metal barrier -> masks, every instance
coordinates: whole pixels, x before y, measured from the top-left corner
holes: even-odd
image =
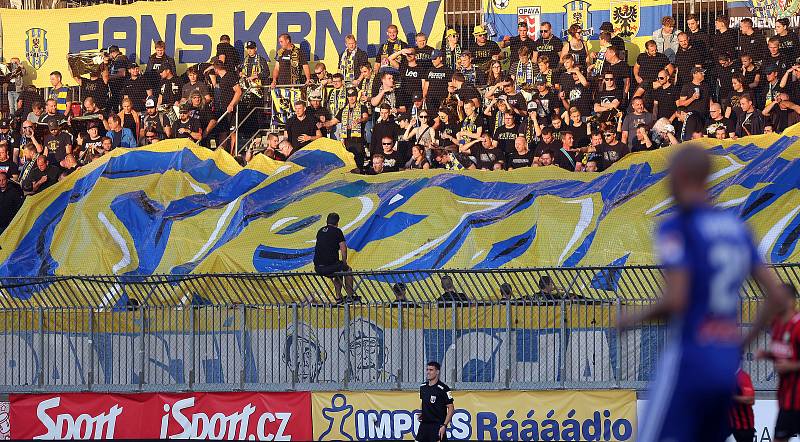
[[[422,379],[425,361],[441,361],[444,381],[460,389],[643,388],[652,376],[667,330],[662,323],[645,324],[620,334],[613,325],[622,310],[654,303],[661,286],[660,270],[650,267],[622,267],[618,268],[494,270],[489,271],[355,272],[361,302],[341,305],[331,303],[329,280],[311,274],[201,275],[130,277],[54,277],[23,281],[6,278],[2,281],[3,306],[0,310],[0,339],[6,362],[0,365],[0,392],[71,391],[242,390],[414,389]],[[771,363],[753,360],[754,351],[766,344],[766,333],[746,354],[744,364],[759,389],[775,389]],[[757,310],[758,288],[750,283],[743,290],[741,323],[745,329]],[[796,283],[796,266],[776,266],[779,276]],[[439,283],[450,278],[455,289],[444,283],[451,296],[441,297]]]

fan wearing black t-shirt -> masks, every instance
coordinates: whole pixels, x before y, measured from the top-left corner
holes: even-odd
[[[341,272],[348,272],[352,269],[347,265],[347,256],[348,250],[343,232],[338,227],[340,216],[336,213],[327,214],[326,225],[317,231],[313,262],[316,273],[321,276],[330,277],[334,283],[336,303],[340,303],[349,300],[355,300],[353,285],[352,275],[338,276],[334,274]],[[343,285],[350,299],[341,299],[341,290]]]
[[[285,137],[290,143],[294,149],[299,149],[305,147],[313,141],[322,137],[321,131],[317,126],[315,121],[306,113],[307,108],[305,102],[301,101],[297,101],[294,105],[295,114],[286,123]]]
[[[646,51],[638,55],[633,71],[637,84],[647,83],[651,83],[656,80],[659,72],[667,68],[670,64],[668,57],[666,55],[657,52],[657,44],[652,39],[645,44]]]

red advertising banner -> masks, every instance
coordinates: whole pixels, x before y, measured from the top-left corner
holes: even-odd
[[[283,441],[312,439],[311,397],[309,392],[276,393],[197,393],[175,394],[150,393],[138,394],[107,394],[85,393],[29,395],[10,395],[11,438],[31,439],[168,438],[191,439],[223,439]]]

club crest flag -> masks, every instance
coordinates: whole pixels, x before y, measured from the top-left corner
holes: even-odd
[[[25,50],[25,55],[27,60],[35,69],[39,69],[44,64],[48,57],[49,53],[48,48],[47,31],[40,28],[32,28],[26,31]]]
[[[610,20],[614,28],[614,32],[619,36],[625,39],[629,39],[637,36],[640,28],[641,6],[639,0],[611,0],[610,5]]]
[[[594,33],[592,27],[590,9],[591,5],[589,2],[582,0],[574,0],[564,5],[565,12],[563,18],[563,28],[565,33],[572,24],[578,24],[581,28],[584,35],[591,35]]]

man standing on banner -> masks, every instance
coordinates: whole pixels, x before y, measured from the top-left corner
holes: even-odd
[[[762,261],[754,245],[751,232],[738,215],[713,207],[706,185],[711,169],[711,161],[704,149],[693,144],[679,150],[672,157],[669,172],[671,190],[676,206],[672,215],[665,218],[657,228],[654,241],[664,270],[664,292],[659,302],[636,313],[622,316],[618,324],[622,328],[654,319],[667,319],[669,329],[668,340],[660,360],[657,376],[650,387],[651,393],[638,436],[639,442],[662,441],[722,441],[729,433],[726,416],[735,386],[742,348],[746,348],[773,316],[784,308],[787,292],[774,273]],[[739,289],[750,274],[764,290],[765,298],[746,338],[742,340],[738,321],[740,301]]]
[[[778,394],[779,414],[775,425],[774,442],[785,442],[796,435],[800,435],[800,314],[797,310],[798,294],[795,288],[790,285],[784,285],[785,289],[792,295],[786,297],[783,307],[783,313],[775,319],[772,325],[770,346],[768,350],[759,350],[755,356],[759,359],[769,359],[773,361],[774,369],[778,376]]]
[[[755,402],[755,394],[754,389],[750,375],[740,367],[736,373],[737,383],[736,392],[733,398],[733,404],[729,410],[728,417],[733,436],[736,442],[753,442],[755,435],[755,430],[753,406]]]
[[[451,390],[447,385],[441,382],[440,377],[441,365],[435,361],[429,361],[426,366],[426,376],[427,382],[420,386],[421,411],[418,418],[420,422],[415,439],[421,442],[447,441],[446,431],[452,419],[454,412],[454,402]]]

